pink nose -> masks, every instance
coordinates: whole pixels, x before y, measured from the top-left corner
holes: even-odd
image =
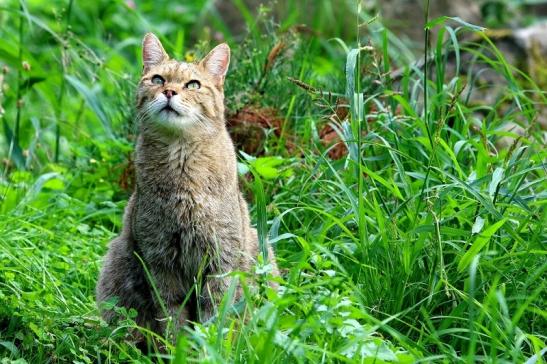
[[[169,99],[173,96],[177,94],[175,91],[167,89],[167,90],[162,91],[164,92],[162,93]]]

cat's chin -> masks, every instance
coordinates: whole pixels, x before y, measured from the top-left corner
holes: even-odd
[[[197,122],[194,118],[185,115],[181,115],[174,111],[163,110],[155,117],[153,123],[163,129],[167,132],[174,134],[180,134],[192,127],[196,126]]]

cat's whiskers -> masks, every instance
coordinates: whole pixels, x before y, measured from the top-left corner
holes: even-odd
[[[207,117],[201,112],[197,110],[194,106],[180,99],[181,98],[174,99],[170,102],[160,96],[159,96],[147,103],[138,111],[137,118],[138,123],[148,122],[156,120],[170,125],[175,129],[180,129],[184,127],[184,125],[193,125],[201,129],[204,134],[210,135],[214,133],[215,129],[214,125],[214,121]],[[166,114],[168,115],[162,114],[163,110],[169,102],[169,106],[179,115]]]

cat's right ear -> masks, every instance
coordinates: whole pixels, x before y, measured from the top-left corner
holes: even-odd
[[[169,58],[162,45],[159,39],[152,33],[147,33],[144,37],[142,46],[143,68],[143,72],[147,72],[150,67],[160,64],[165,61],[169,59]]]

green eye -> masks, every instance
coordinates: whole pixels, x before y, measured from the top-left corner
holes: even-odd
[[[191,80],[186,84],[186,88],[189,89],[199,89],[200,87],[201,86],[199,81],[195,80]]]
[[[152,83],[156,85],[163,85],[165,82],[164,78],[159,75],[154,75],[151,80]]]

